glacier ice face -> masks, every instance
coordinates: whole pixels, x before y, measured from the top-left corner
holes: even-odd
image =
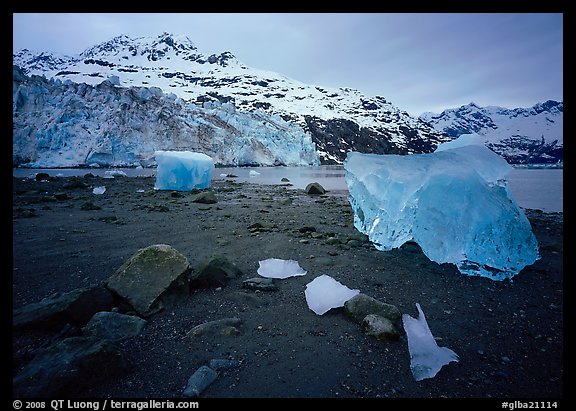
[[[270,258],[270,259],[259,261],[259,267],[257,272],[260,276],[268,278],[283,279],[295,276],[301,276],[306,274],[307,272],[300,267],[298,262],[294,260],[286,260],[274,258]]]
[[[459,362],[459,356],[453,351],[446,347],[438,347],[428,325],[424,314],[417,302],[416,305],[419,315],[416,319],[407,314],[403,314],[402,318],[404,327],[407,337],[411,362],[410,367],[415,380],[418,381],[428,378],[433,378],[440,370],[445,365],[453,361]]]
[[[200,189],[209,188],[214,167],[214,163],[211,157],[201,153],[185,151],[156,151],[155,154],[157,165],[155,189],[163,190],[189,191],[195,188]]]
[[[349,199],[353,209],[355,227],[363,233],[367,234],[377,249],[387,251],[412,240],[418,243],[428,258],[439,263],[454,263],[463,274],[484,276],[496,280],[509,279],[539,258],[538,244],[528,220],[511,195],[504,178],[511,168],[504,159],[483,146],[474,144],[461,146],[456,142],[456,148],[441,149],[431,154],[417,154],[408,156],[349,153],[345,162],[346,180],[350,193]]]
[[[342,307],[348,300],[352,298],[360,292],[358,289],[351,289],[343,285],[328,275],[322,275],[317,277],[311,282],[307,284],[305,292],[305,297],[309,308],[318,315],[322,315],[333,308]]]
[[[15,67],[13,82],[13,166],[41,168],[91,166],[110,167],[154,167],[153,155],[156,150],[182,150],[205,153],[213,159],[215,164],[230,166],[272,166],[276,165],[297,166],[319,165],[319,155],[310,133],[298,125],[260,111],[246,112],[234,109],[232,104],[211,103],[208,109],[164,93],[159,88],[127,87],[114,87],[107,80],[95,86],[82,83],[60,82],[36,76],[29,77]]]

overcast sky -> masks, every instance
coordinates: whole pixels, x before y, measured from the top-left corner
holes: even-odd
[[[13,15],[13,50],[51,51],[71,55],[78,54],[87,48],[122,34],[133,37],[150,36],[156,37],[164,32],[186,35],[203,52],[210,54],[230,51],[243,63],[251,67],[278,72],[305,83],[327,87],[348,87],[357,89],[370,96],[380,95],[398,107],[416,116],[426,111],[438,112],[472,102],[482,106],[495,105],[509,108],[528,107],[549,99],[563,101],[563,15],[558,13],[498,13],[494,14],[420,13],[395,14],[315,13],[186,14],[126,13],[44,14],[27,13]]]

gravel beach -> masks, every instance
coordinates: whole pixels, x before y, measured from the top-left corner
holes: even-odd
[[[233,178],[212,182],[217,203],[192,203],[193,193],[154,190],[154,177],[84,177],[51,177],[44,181],[13,177],[13,311],[56,293],[101,286],[137,251],[154,244],[168,244],[188,258],[193,270],[213,253],[224,256],[243,273],[220,287],[194,288],[186,299],[147,318],[147,322],[139,335],[114,343],[130,367],[127,372],[69,392],[71,396],[90,398],[181,398],[191,374],[214,359],[233,360],[234,366],[219,370],[214,381],[200,393],[200,398],[517,398],[560,399],[564,393],[563,314],[563,214],[525,210],[540,245],[541,259],[507,282],[462,275],[453,265],[433,263],[413,242],[389,252],[378,251],[356,231],[346,191],[333,191],[313,196],[285,185],[262,185],[235,182]],[[459,361],[446,364],[434,378],[417,381],[412,376],[406,334],[395,340],[380,340],[367,334],[338,307],[320,316],[308,309],[304,292],[307,284],[324,273],[344,284],[416,318],[419,302],[438,345],[448,347],[459,355]],[[61,338],[81,333],[77,327],[67,327],[66,332],[33,328],[13,330],[13,377],[17,376],[38,353]],[[243,281],[258,276],[259,261],[271,258],[296,260],[308,274],[274,281],[278,289],[271,291],[243,288]],[[238,332],[190,337],[189,333],[196,325],[228,318],[239,318]],[[93,194],[94,187],[106,187],[102,195]],[[130,310],[119,305],[118,313]]]

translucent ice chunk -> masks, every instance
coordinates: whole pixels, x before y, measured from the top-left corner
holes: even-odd
[[[214,164],[213,159],[205,154],[187,151],[156,151],[155,156],[157,167],[155,189],[162,190],[189,191],[195,188],[200,189],[208,188],[210,185]]]
[[[260,175],[260,173],[254,170],[250,170],[249,175],[251,177],[255,177],[259,175]]]
[[[103,194],[106,190],[105,186],[96,186],[98,187],[94,187],[92,191],[94,195],[99,195]]]
[[[448,348],[438,346],[430,330],[423,312],[419,304],[415,303],[419,313],[417,320],[406,313],[402,317],[404,327],[408,341],[408,345],[411,361],[410,367],[415,380],[418,381],[428,378],[433,378],[443,366],[453,361],[459,362],[459,357],[455,352]]]
[[[510,193],[505,178],[511,167],[504,159],[484,146],[476,144],[474,136],[469,136],[462,141],[455,141],[431,154],[397,155],[384,155],[349,153],[345,162],[346,180],[350,193],[350,202],[354,211],[354,224],[359,231],[367,235],[378,250],[388,251],[412,240],[418,243],[428,258],[439,263],[454,263],[463,274],[484,276],[496,280],[510,279],[539,258],[538,244],[529,221]]]
[[[260,276],[270,278],[283,279],[294,276],[301,276],[306,274],[307,272],[300,267],[298,262],[294,260],[287,260],[272,258],[259,262],[259,267],[257,272]]]
[[[322,315],[333,308],[342,307],[348,300],[352,298],[360,292],[357,288],[353,290],[343,285],[328,275],[322,275],[317,277],[311,282],[307,284],[305,292],[305,297],[309,308],[318,315]]]

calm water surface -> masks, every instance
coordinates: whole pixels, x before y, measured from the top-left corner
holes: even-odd
[[[232,174],[236,176],[235,181],[241,181],[262,184],[282,184],[282,178],[288,178],[292,184],[291,188],[299,189],[304,188],[309,182],[319,182],[326,190],[348,190],[344,178],[345,172],[342,166],[321,166],[317,167],[271,167],[215,168],[213,175],[213,180],[227,179],[227,175]],[[507,177],[510,190],[519,205],[525,208],[539,209],[548,212],[563,212],[563,169],[514,168]],[[141,169],[131,168],[107,169],[13,169],[13,176],[18,177],[34,177],[37,172],[44,172],[56,176],[81,176],[89,172],[95,175],[106,177],[111,177],[110,172],[121,171],[130,177],[139,176],[154,176],[156,169]],[[251,171],[260,173],[255,176]]]

